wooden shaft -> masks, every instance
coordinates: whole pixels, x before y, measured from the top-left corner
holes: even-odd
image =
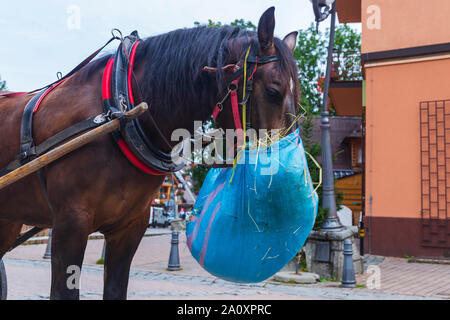
[[[118,129],[119,127],[121,118],[128,120],[132,120],[143,114],[148,108],[147,104],[143,102],[133,109],[127,112],[121,117],[108,122],[81,135],[61,145],[39,157],[0,178],[0,190],[6,187],[30,174],[35,172],[60,158],[73,151],[97,139]]]

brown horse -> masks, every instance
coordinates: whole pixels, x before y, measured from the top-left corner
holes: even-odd
[[[6,253],[18,236],[23,224],[53,229],[51,299],[79,299],[79,290],[67,288],[68,267],[73,265],[81,267],[89,234],[98,231],[105,235],[106,245],[104,284],[104,299],[126,299],[130,266],[132,259],[148,225],[150,203],[160,189],[164,176],[149,175],[136,168],[123,156],[116,143],[110,136],[106,136],[60,159],[45,168],[45,175],[49,202],[53,210],[49,209],[37,174],[33,174],[0,191],[0,258]],[[297,32],[290,33],[283,41],[274,37],[274,8],[270,8],[261,16],[257,32],[251,32],[228,26],[217,28],[202,27],[179,30],[146,39],[137,49],[134,71],[136,79],[133,91],[137,103],[147,101],[150,109],[139,119],[147,135],[162,151],[171,152],[161,135],[169,142],[173,129],[184,128],[193,131],[193,120],[205,121],[211,116],[215,104],[224,94],[224,84],[230,75],[224,66],[242,61],[250,44],[257,47],[259,56],[276,55],[280,60],[260,66],[254,75],[251,120],[254,128],[276,129],[289,127],[300,96],[297,78],[297,68],[292,55],[296,42]],[[109,55],[90,63],[70,77],[47,96],[34,117],[33,135],[37,144],[76,123],[102,112],[102,77]],[[33,95],[24,95],[16,97],[0,98],[0,167],[4,167],[18,154],[20,124],[24,107]],[[222,128],[235,128],[229,100],[217,121]],[[205,66],[214,66],[218,71],[214,73],[202,71]],[[156,120],[159,130],[152,124],[151,117]],[[171,142],[172,147],[179,142]]]

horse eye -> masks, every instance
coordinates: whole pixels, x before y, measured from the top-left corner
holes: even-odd
[[[277,90],[273,88],[266,88],[266,93],[269,97],[270,98],[278,100],[282,99],[282,94]]]

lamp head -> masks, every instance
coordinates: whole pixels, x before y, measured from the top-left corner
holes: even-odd
[[[331,12],[333,4],[334,4],[335,0],[310,0],[312,3],[317,24],[318,23],[324,20],[328,17]]]

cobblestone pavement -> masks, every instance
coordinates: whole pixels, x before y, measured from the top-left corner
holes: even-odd
[[[409,295],[418,295],[428,297],[435,297],[439,298],[450,299],[450,265],[446,264],[408,263],[407,259],[387,257],[381,261],[371,265],[377,265],[380,278],[379,281],[379,289],[374,291],[380,292],[404,294]],[[363,275],[359,275],[357,279],[359,283],[367,283],[367,280],[375,273],[369,273],[366,271]],[[369,279],[369,285],[372,283]]]
[[[369,257],[369,265],[379,266],[379,289],[369,290],[372,273],[356,276],[360,288],[350,289],[339,288],[338,282],[329,282],[307,285],[280,284],[270,280],[260,284],[237,284],[217,279],[202,269],[191,256],[187,248],[185,235],[180,234],[180,259],[182,270],[174,272],[167,271],[171,235],[163,235],[144,238],[133,261],[128,293],[129,299],[246,299],[250,300],[281,299],[401,299],[450,298],[450,265],[432,265],[409,263],[404,259]],[[50,288],[50,262],[42,258],[46,244],[19,247],[4,257],[5,266],[8,273],[9,299],[48,299]],[[81,281],[81,299],[101,299],[103,287],[103,267],[95,264],[100,257],[104,240],[90,240],[86,251]]]

